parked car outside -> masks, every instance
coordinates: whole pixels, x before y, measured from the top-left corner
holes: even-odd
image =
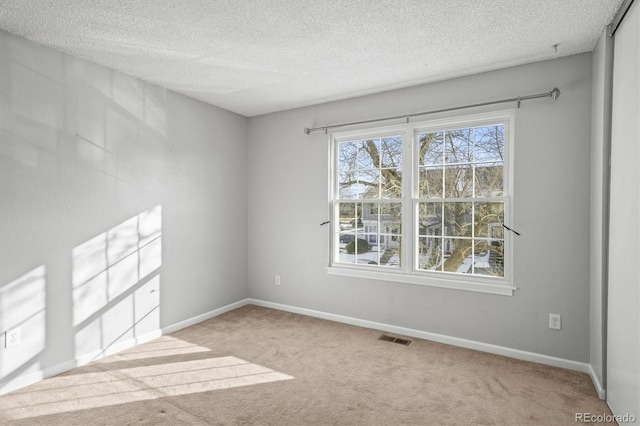
[[[353,241],[354,241],[355,237],[353,234],[340,234],[340,235],[339,239],[340,243],[349,243]]]

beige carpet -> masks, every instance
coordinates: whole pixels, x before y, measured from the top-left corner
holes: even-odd
[[[132,424],[203,425],[575,425],[575,413],[610,414],[606,403],[598,399],[589,377],[585,374],[416,339],[409,346],[377,340],[381,332],[254,306],[248,306],[0,397],[0,425],[119,425]]]

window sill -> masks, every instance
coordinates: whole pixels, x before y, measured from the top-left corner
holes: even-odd
[[[397,272],[376,271],[347,267],[332,266],[327,268],[327,272],[332,275],[380,280],[420,285],[466,291],[507,296],[513,296],[514,292],[517,288],[507,284],[497,284],[486,282],[480,278],[473,281],[460,280],[453,277],[442,278],[417,274],[409,274],[401,271]]]

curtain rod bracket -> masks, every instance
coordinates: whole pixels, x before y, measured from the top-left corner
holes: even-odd
[[[503,223],[502,226],[509,231],[513,232],[514,233],[519,236],[521,235],[520,233],[513,229],[509,227]]]
[[[517,99],[517,108],[520,109],[521,105],[521,99],[519,96]]]

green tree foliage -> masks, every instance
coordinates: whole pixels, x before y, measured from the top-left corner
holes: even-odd
[[[353,241],[352,241],[345,246],[345,249],[348,254],[355,254],[356,252],[356,243],[357,245],[357,253],[365,253],[369,251],[369,245],[367,241],[359,238]]]

